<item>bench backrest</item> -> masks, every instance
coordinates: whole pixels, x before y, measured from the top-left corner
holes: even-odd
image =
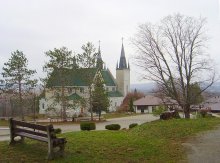
[[[43,125],[35,124],[22,121],[14,120],[11,118],[9,120],[11,130],[16,133],[17,132],[23,132],[39,136],[46,137],[55,137],[53,125],[45,125],[47,126]],[[30,130],[31,129],[33,130]]]

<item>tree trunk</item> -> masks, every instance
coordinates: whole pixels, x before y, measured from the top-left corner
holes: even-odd
[[[89,107],[91,114],[91,121],[93,121],[93,110],[91,104],[91,93],[92,95],[91,90],[91,86],[89,86]]]
[[[64,88],[64,84],[62,80],[62,86],[61,90],[62,96],[61,94],[62,98],[62,110],[61,108],[62,112],[62,119],[63,121],[67,121],[66,108],[65,97]]]
[[[100,118],[101,116],[101,109],[99,109],[99,121],[102,119]]]
[[[186,105],[185,107],[184,105],[184,110],[185,118],[188,119],[190,118],[190,105]]]
[[[21,81],[19,81],[19,105],[21,113],[21,118],[23,122],[24,120],[24,114],[23,110],[22,99],[21,86]]]

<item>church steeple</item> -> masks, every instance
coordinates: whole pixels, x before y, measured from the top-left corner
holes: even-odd
[[[122,39],[122,43],[121,54],[120,58],[119,65],[118,69],[128,69],[126,60],[124,48],[123,43],[123,37]]]
[[[101,55],[100,44],[100,40],[99,42],[99,46],[98,53],[97,57],[96,68],[103,69],[103,63]]]
[[[72,68],[78,68],[77,61],[75,55],[74,55],[72,59],[72,64],[71,62]]]
[[[116,80],[117,84],[118,88],[117,86],[118,91],[122,93],[124,97],[125,96],[130,92],[130,67],[129,62],[126,62],[125,51],[124,52],[123,37],[122,39],[122,43],[121,54],[120,58],[119,65],[117,63],[116,68]]]

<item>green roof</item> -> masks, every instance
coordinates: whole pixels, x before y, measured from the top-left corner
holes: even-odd
[[[123,97],[123,95],[118,91],[110,91],[112,92],[108,92],[108,96],[111,97]]]
[[[112,75],[109,70],[102,70],[101,73],[104,80],[104,83],[108,86],[116,86],[115,81],[114,83],[114,79]]]
[[[81,97],[76,93],[71,94],[73,95],[68,96],[68,99],[71,100],[79,100],[83,98]]]
[[[66,86],[87,86],[89,85],[91,80],[93,80],[95,75],[98,71],[98,69],[96,68],[80,68],[78,69],[64,69],[63,81],[64,81]],[[60,73],[56,70],[54,70],[51,75],[47,83],[47,87],[61,86],[61,82],[62,82]],[[112,75],[109,70],[100,70],[101,72],[101,74],[105,84],[108,86],[116,86],[114,79]]]

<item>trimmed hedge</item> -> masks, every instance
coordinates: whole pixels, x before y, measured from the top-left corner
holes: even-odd
[[[180,118],[180,116],[178,112],[179,111],[165,111],[167,112],[163,112],[160,116],[160,119],[164,120],[173,119],[171,118],[176,118],[176,119]]]
[[[133,128],[134,127],[139,125],[137,123],[133,123],[129,125],[129,129]]]
[[[118,130],[122,127],[118,124],[109,124],[111,125],[107,125],[106,124],[105,129],[110,130]]]
[[[88,131],[97,129],[96,128],[96,124],[93,122],[81,122],[80,125],[80,129],[83,130],[87,130]]]
[[[56,128],[55,130],[54,128],[54,133],[57,134],[61,134],[62,130],[60,128]]]

